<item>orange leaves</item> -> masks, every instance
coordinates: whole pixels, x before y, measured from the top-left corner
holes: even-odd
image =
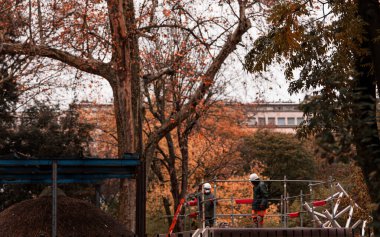
[[[163,13],[166,17],[169,17],[171,15],[171,11],[167,9],[165,9],[164,8]]]
[[[277,51],[282,52],[286,56],[290,55],[292,52],[300,47],[300,43],[303,39],[305,30],[303,26],[299,24],[299,18],[303,16],[308,13],[305,5],[295,2],[290,2],[288,3],[278,4],[273,7],[270,11],[270,13],[267,19],[268,22],[276,28],[271,35],[273,43]]]

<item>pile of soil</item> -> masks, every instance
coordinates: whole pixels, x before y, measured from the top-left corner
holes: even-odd
[[[88,202],[64,196],[58,196],[57,211],[57,237],[131,237],[135,235],[132,232],[127,230],[124,226],[116,221],[110,216]],[[43,196],[36,199],[26,200],[10,207],[0,213],[0,232],[2,237],[51,237],[52,214],[51,203],[51,196]]]

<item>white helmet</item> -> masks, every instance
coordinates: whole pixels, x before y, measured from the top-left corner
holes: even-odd
[[[210,191],[211,187],[210,183],[205,183],[203,186],[204,189],[209,189]]]
[[[210,183],[206,183],[203,185],[204,193],[207,194],[211,193],[211,187]]]
[[[259,179],[259,177],[256,173],[252,173],[249,178],[249,181],[252,181],[250,182],[255,181]]]

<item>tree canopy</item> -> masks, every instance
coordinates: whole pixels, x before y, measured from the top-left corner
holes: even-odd
[[[343,1],[279,1],[270,9],[267,20],[270,29],[253,43],[253,48],[246,57],[246,68],[252,72],[265,70],[272,63],[277,62],[285,66],[285,75],[290,82],[290,93],[305,92],[309,94],[304,101],[302,107],[307,119],[298,132],[300,136],[317,135],[327,143],[336,142],[339,148],[334,150],[346,155],[352,144],[355,144],[355,159],[361,167],[373,201],[378,206],[374,213],[376,233],[380,233],[380,195],[378,191],[380,187],[380,169],[378,165],[380,157],[380,149],[379,130],[376,119],[376,98],[380,96],[380,45],[378,40],[380,25],[380,11],[379,2],[375,0]]]
[[[252,171],[255,166],[262,166],[264,171],[261,174],[269,179],[276,180],[283,180],[286,175],[286,179],[297,180],[313,180],[315,176],[315,164],[312,153],[304,142],[300,141],[292,134],[277,133],[266,130],[259,130],[252,135],[244,138],[240,151],[246,165],[245,171],[248,173]],[[290,196],[298,195],[302,188],[304,193],[308,190],[308,183],[299,183],[295,184],[291,183],[288,187],[288,191]],[[283,183],[277,182],[275,183],[270,183],[271,198],[279,198],[283,193]]]

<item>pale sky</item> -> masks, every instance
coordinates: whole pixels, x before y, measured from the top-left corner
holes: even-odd
[[[226,80],[231,81],[228,85],[224,96],[218,96],[218,98],[244,102],[252,102],[258,99],[270,102],[287,101],[298,102],[303,99],[304,95],[291,95],[287,92],[288,84],[285,80],[282,71],[281,66],[272,67],[269,72],[264,73],[266,79],[259,75],[253,75],[244,71],[241,62],[249,51],[252,40],[258,37],[261,32],[265,30],[265,24],[259,20],[257,21],[252,21],[253,25],[252,29],[244,37],[242,45],[227,59],[224,66],[220,71],[218,75]],[[53,103],[68,104],[74,100],[79,101],[92,101],[98,103],[111,103],[113,98],[112,91],[107,81],[96,76],[83,73],[82,77],[88,78],[80,84],[75,78],[75,69],[72,73],[66,72],[62,73],[61,78],[67,85],[67,89],[63,86],[53,91],[50,96]],[[221,6],[220,13],[221,15],[224,11]],[[77,89],[72,89],[74,84]],[[214,15],[218,11],[213,11]]]

